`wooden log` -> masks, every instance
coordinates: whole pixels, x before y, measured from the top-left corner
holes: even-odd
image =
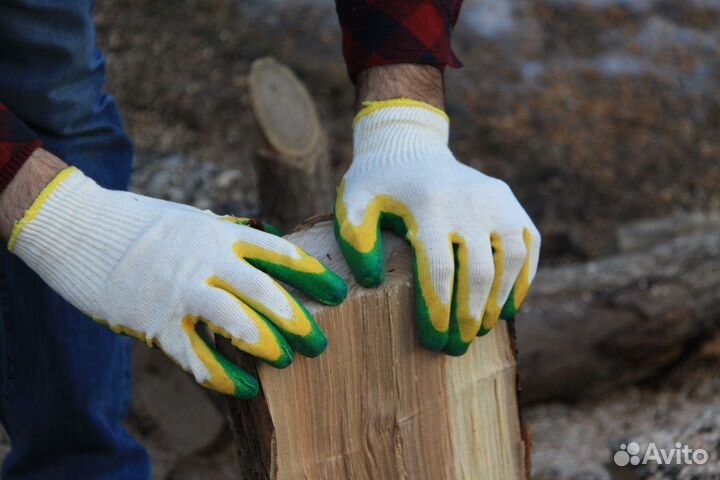
[[[627,245],[650,245],[649,239],[658,237],[651,232],[663,231],[669,240],[651,247],[590,262],[539,271],[517,324],[520,374],[523,381],[523,401],[530,402],[553,400],[573,400],[614,390],[626,385],[655,377],[680,360],[720,326],[720,225],[692,226],[692,233],[674,238],[667,221],[660,220],[657,225],[643,224],[642,228],[625,230]],[[635,242],[627,236],[633,230],[643,233]],[[687,223],[679,223],[680,233],[686,231]]]
[[[316,214],[331,211],[334,198],[331,178],[330,159],[327,135],[322,125],[314,103],[305,86],[289,68],[268,57],[253,61],[248,79],[251,104],[258,125],[265,142],[256,151],[255,164],[258,175],[259,200],[262,219],[284,231],[293,228],[306,219]]]
[[[618,248],[621,252],[639,251],[668,241],[681,235],[696,233],[708,232],[720,228],[720,211],[713,211],[709,212],[680,212],[663,218],[642,220],[621,225],[616,230],[616,241]]]
[[[354,282],[334,239],[330,221],[324,221],[288,237],[349,281],[349,298],[339,307],[326,307],[300,297],[329,337],[329,349],[315,360],[298,356],[290,367],[281,371],[262,364],[257,369],[263,392],[260,398],[247,402],[231,399],[231,416],[244,479],[296,479],[411,479],[415,480],[470,479],[520,479],[529,476],[528,441],[521,424],[517,395],[516,358],[513,339],[506,322],[501,322],[490,334],[474,342],[466,356],[452,357],[424,350],[418,343],[414,314],[413,270],[409,248],[396,236],[383,235],[388,271],[384,284],[376,289],[364,289]],[[237,361],[240,355],[225,343],[222,352]]]

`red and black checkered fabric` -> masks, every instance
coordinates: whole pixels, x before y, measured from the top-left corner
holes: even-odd
[[[462,0],[336,0],[336,6],[343,34],[343,52],[348,70],[351,77],[364,68],[379,65],[402,63],[429,64],[442,68],[447,65],[459,68],[462,64],[452,51],[450,44],[451,32],[457,20]]]
[[[0,103],[0,192],[2,192],[12,180],[22,165],[33,152],[43,144],[35,133],[31,130],[20,120],[7,109],[4,104]]]

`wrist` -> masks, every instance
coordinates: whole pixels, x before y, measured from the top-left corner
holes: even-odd
[[[444,109],[443,74],[441,70],[433,66],[414,64],[393,64],[371,67],[360,71],[356,78],[356,111],[361,110],[364,102],[403,98],[411,99],[423,102],[441,110]]]
[[[443,111],[423,102],[406,99],[394,99],[383,101],[365,102],[365,108],[359,112],[354,121],[353,142],[353,169],[372,169],[396,166],[417,166],[455,160],[448,147],[449,123],[447,116]]]
[[[25,212],[48,184],[55,178],[58,173],[68,167],[65,163],[44,149],[38,147],[22,166],[4,191],[0,195],[0,236],[7,241],[10,237],[13,227],[23,216]]]

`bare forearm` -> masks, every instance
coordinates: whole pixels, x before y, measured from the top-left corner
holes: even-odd
[[[20,219],[46,185],[62,170],[68,166],[61,160],[42,148],[38,148],[24,164],[10,184],[0,196],[0,236],[3,240],[8,241],[15,222]]]
[[[433,66],[413,64],[393,64],[367,68],[359,72],[356,78],[356,110],[362,109],[362,103],[366,101],[400,98],[407,98],[422,101],[440,109],[444,109],[443,72]]]

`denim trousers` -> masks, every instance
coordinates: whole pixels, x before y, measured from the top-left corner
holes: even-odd
[[[123,423],[129,409],[131,374],[131,339],[113,334],[108,328],[97,324],[66,302],[18,259],[3,248],[0,257],[0,416],[11,441],[11,451],[2,464],[2,479],[123,479],[143,480],[151,476],[147,452],[126,430]],[[111,96],[104,92],[104,58],[97,48],[92,16],[93,2],[86,0],[1,0],[0,5],[0,100],[42,138],[46,149],[78,168],[106,188],[126,189],[130,178],[132,159],[132,147],[124,131],[117,107]]]

